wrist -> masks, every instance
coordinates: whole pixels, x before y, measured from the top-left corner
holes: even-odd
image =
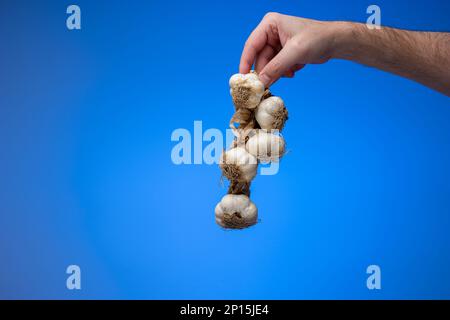
[[[333,33],[332,50],[332,58],[339,59],[344,59],[349,60],[358,50],[362,44],[362,40],[364,33],[364,28],[365,26],[359,23],[336,21],[338,22],[332,22]]]

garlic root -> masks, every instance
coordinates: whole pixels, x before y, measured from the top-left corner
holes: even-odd
[[[231,180],[230,183],[227,194],[235,194],[237,195],[242,194],[247,196],[250,197],[250,182],[244,182],[233,180]]]

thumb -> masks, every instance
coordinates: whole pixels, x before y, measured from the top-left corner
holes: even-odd
[[[260,79],[267,88],[285,74],[289,72],[297,63],[298,58],[295,49],[288,44],[287,44],[261,71],[259,75]]]

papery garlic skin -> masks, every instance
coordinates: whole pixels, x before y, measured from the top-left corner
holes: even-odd
[[[234,103],[237,108],[242,108],[253,109],[257,107],[261,100],[265,90],[264,84],[260,81],[256,73],[249,73],[247,74],[235,74],[231,77],[229,81],[230,91]]]
[[[223,174],[230,180],[234,180],[246,182],[249,182],[256,176],[258,163],[256,157],[249,153],[245,148],[241,147],[235,147],[223,153],[221,156],[219,165],[222,170]]]
[[[215,211],[215,215],[216,223],[225,228],[238,229],[242,229],[254,225],[257,221],[257,214],[258,214],[256,205],[245,195],[226,194],[222,199],[216,206]]]
[[[271,129],[282,130],[287,119],[287,111],[285,107],[284,102],[280,97],[275,96],[271,96],[261,101],[256,110],[255,111],[255,117],[258,123],[262,129],[271,130]]]
[[[277,162],[284,155],[285,151],[285,142],[283,138],[279,135],[260,129],[261,130],[256,130],[256,134],[250,137],[246,144],[246,148],[248,152],[254,156],[263,163],[273,162]]]

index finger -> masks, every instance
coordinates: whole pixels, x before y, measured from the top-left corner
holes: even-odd
[[[239,69],[239,73],[245,74],[249,72],[259,52],[263,49],[266,44],[268,40],[268,36],[266,30],[266,25],[263,20],[253,31],[250,35],[245,44],[241,57]]]

